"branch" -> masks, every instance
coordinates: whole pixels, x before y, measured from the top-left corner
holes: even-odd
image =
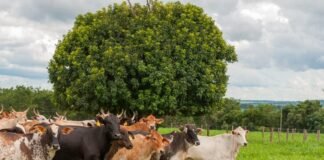
[[[128,3],[131,11],[134,17],[135,16],[136,16],[135,12],[130,1],[131,0],[127,0]]]
[[[150,0],[146,0],[147,4],[148,10],[151,11]]]

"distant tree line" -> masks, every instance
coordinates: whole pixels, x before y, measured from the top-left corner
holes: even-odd
[[[280,107],[269,104],[251,105],[245,109],[242,109],[240,105],[240,101],[232,98],[224,98],[221,103],[214,107],[214,111],[204,116],[193,116],[179,117],[181,116],[166,117],[165,126],[170,126],[171,122],[175,124],[181,124],[190,122],[194,122],[201,126],[208,122],[209,127],[214,128],[230,129],[232,125],[235,126],[241,125],[246,127],[251,130],[260,129],[260,127],[271,127],[280,128],[280,118],[282,113],[282,128],[294,128],[311,130],[315,130],[319,129],[324,130],[324,108],[321,106],[320,101],[312,100],[306,100],[295,105],[293,104],[287,105],[282,107],[282,112]],[[58,107],[58,104],[54,102],[53,91],[44,89],[22,86],[17,86],[12,88],[0,88],[0,104],[4,105],[6,110],[10,110],[11,106],[17,110],[23,110],[27,107],[39,109],[42,114],[48,115],[52,115],[57,111],[63,113],[65,110],[58,110],[65,107]],[[88,117],[87,118],[93,117],[94,113],[79,111],[80,112],[73,111],[75,112],[68,112],[69,117],[75,119]]]

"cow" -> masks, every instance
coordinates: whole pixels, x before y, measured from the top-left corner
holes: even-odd
[[[167,134],[162,135],[165,137],[173,136],[173,140],[171,144],[170,145],[166,147],[165,152],[163,155],[162,153],[159,159],[159,154],[155,154],[153,158],[151,160],[155,159],[156,160],[161,159],[159,160],[182,160],[185,158],[189,148],[193,146],[197,146],[201,144],[197,136],[197,134],[201,133],[201,129],[194,126],[194,125],[188,124],[179,128],[181,132],[174,132]]]
[[[122,148],[130,149],[134,148],[133,147],[132,141],[131,143],[129,136],[130,137],[133,139],[135,139],[134,134],[131,132],[121,128],[121,132],[122,138],[119,140],[112,142],[112,145],[110,149],[105,157],[106,160],[108,160],[112,159],[112,158],[118,150]]]
[[[153,153],[157,152],[162,153],[164,152],[164,148],[169,145],[172,141],[172,139],[170,140],[161,136],[157,131],[153,130],[151,130],[149,134],[145,135],[141,134],[137,134],[135,135],[135,139],[131,140],[133,144],[133,149],[129,150],[123,148],[117,151],[117,153],[115,154],[111,160],[150,160]]]
[[[39,111],[35,111],[35,108],[33,111],[35,115],[33,118],[35,120],[36,120],[41,123],[50,123],[49,119],[48,119],[43,115],[40,114]]]
[[[119,124],[119,120],[114,114],[109,114],[107,117],[103,118],[99,116],[97,118],[99,122],[105,125],[97,127],[88,128],[84,127],[70,126],[61,126],[60,128],[59,141],[61,148],[55,155],[54,160],[69,160],[67,159],[76,160],[102,160],[111,146],[112,141],[116,140],[121,139],[121,136]],[[60,132],[66,130],[67,127],[68,132]]]
[[[138,130],[145,131],[149,132],[151,130],[155,130],[156,128],[156,124],[160,124],[165,120],[161,119],[157,119],[155,116],[151,115],[147,116],[149,117],[142,118],[137,122],[132,125],[128,126],[122,126],[122,128],[124,128],[129,131],[134,131]]]
[[[233,130],[231,134],[224,134],[210,137],[202,136],[198,136],[199,139],[202,145],[190,147],[188,151],[187,158],[187,159],[196,160],[235,160],[241,146],[247,146],[248,143],[246,139],[246,135],[248,131],[243,129],[239,127],[234,130]]]
[[[94,120],[86,120],[80,121],[64,120],[57,120],[52,123],[54,123],[61,126],[74,126],[89,127],[95,127],[96,125],[96,121]]]
[[[51,160],[53,157],[56,151],[60,149],[60,147],[57,139],[58,127],[54,124],[39,124],[32,127],[33,133],[27,134],[20,134],[8,132],[0,132],[0,159],[3,160]]]
[[[27,113],[29,109],[28,107],[25,111],[18,111],[20,112],[15,111],[12,107],[11,116],[10,118],[16,118],[18,121],[19,124],[24,123],[28,120],[27,115]]]
[[[125,111],[121,112],[123,113],[121,118],[120,119],[120,124],[125,126],[134,125],[132,124],[136,123],[135,119],[137,115],[137,112],[134,113],[134,111],[132,117],[128,117],[127,112]]]

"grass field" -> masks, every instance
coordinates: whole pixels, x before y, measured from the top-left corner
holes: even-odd
[[[242,147],[239,153],[237,160],[324,160],[324,136],[322,133],[320,142],[317,141],[315,134],[308,134],[308,138],[306,142],[303,142],[303,134],[299,133],[295,134],[293,141],[290,136],[288,142],[286,142],[286,134],[284,133],[281,134],[281,142],[278,141],[278,134],[276,133],[274,134],[274,138],[272,143],[269,142],[269,138],[270,136],[269,132],[265,133],[265,142],[262,141],[262,132],[248,132],[247,138],[249,145],[246,147]],[[161,133],[169,133],[172,131],[178,129],[166,128],[160,128],[159,131]],[[215,135],[225,133],[225,131],[211,130],[210,135]],[[203,134],[206,135],[205,131]]]

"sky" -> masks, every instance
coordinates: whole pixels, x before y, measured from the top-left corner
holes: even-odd
[[[205,12],[215,20],[215,24],[222,30],[225,40],[230,44],[235,46],[238,57],[238,62],[228,65],[228,71],[229,79],[226,96],[244,100],[289,100],[324,99],[324,28],[324,1],[318,0],[214,0],[179,0],[184,3],[191,3],[203,8]],[[49,84],[47,69],[48,63],[54,53],[57,42],[72,28],[76,15],[94,12],[113,3],[123,1],[121,0],[30,0],[0,0],[0,87],[4,88],[13,87],[17,85],[24,85],[51,89],[53,85]],[[131,2],[145,3],[145,0],[131,0]]]

